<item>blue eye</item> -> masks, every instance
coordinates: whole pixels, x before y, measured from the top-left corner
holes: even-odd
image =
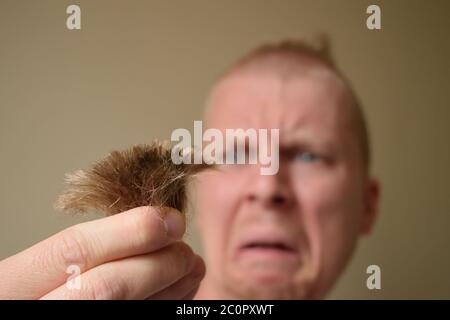
[[[320,157],[310,152],[301,152],[296,154],[295,159],[296,160],[308,163],[311,163],[319,160],[320,158]]]
[[[237,154],[236,152],[226,152],[224,160],[227,164],[231,163],[232,164],[236,164],[238,159]]]

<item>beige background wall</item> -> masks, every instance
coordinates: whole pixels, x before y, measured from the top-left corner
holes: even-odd
[[[336,59],[353,83],[365,106],[372,134],[374,150],[374,172],[383,182],[381,215],[373,235],[362,242],[350,266],[332,294],[331,298],[450,298],[450,197],[449,192],[450,168],[449,136],[450,64],[449,25],[450,1],[289,1],[285,0],[201,1],[42,1],[0,0],[0,259],[7,257],[70,225],[93,217],[78,218],[63,216],[52,209],[52,202],[61,190],[64,173],[86,166],[113,150],[148,141],[155,137],[170,138],[171,130],[181,127],[192,129],[193,120],[201,119],[204,99],[211,84],[220,71],[248,50],[263,42],[292,38],[308,38],[319,32],[328,32],[332,37]],[[82,31],[68,31],[65,26],[66,7],[70,4],[80,4],[82,11]],[[374,2],[382,8],[382,31],[370,31],[365,27],[366,7]],[[367,291],[365,268],[371,264],[380,264],[382,272],[382,291]],[[199,250],[194,229],[187,238]]]

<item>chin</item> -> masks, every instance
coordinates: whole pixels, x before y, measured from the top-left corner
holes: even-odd
[[[252,272],[247,272],[232,276],[226,283],[227,285],[227,290],[235,299],[262,300],[301,300],[310,298],[311,289],[309,283],[300,279],[294,279],[292,274],[277,270],[260,270]]]

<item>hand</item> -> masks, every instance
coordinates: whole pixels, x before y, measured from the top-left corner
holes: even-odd
[[[189,246],[180,241],[185,231],[184,219],[178,211],[167,208],[162,215],[153,207],[139,207],[113,216],[72,226],[41,242],[23,251],[0,262],[0,299],[192,299],[205,272],[205,267],[201,258],[193,252]],[[79,277],[75,279],[72,271],[79,271]]]

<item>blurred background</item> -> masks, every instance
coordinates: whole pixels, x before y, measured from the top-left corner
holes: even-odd
[[[70,225],[99,216],[71,217],[54,211],[52,204],[63,188],[64,173],[88,166],[114,149],[122,149],[157,138],[168,139],[175,128],[193,129],[193,121],[201,119],[206,96],[214,81],[224,69],[248,51],[263,43],[291,39],[311,39],[319,33],[329,33],[333,45],[332,49],[337,63],[351,81],[364,106],[372,137],[374,173],[382,182],[382,199],[380,216],[373,234],[362,241],[352,261],[329,297],[339,299],[450,298],[450,168],[449,138],[450,134],[450,45],[449,41],[450,1],[327,1],[253,0],[231,1],[220,0],[160,1],[48,1],[0,0],[0,260],[16,253]],[[71,3],[81,6],[81,30],[66,29],[66,9]],[[382,290],[368,290],[366,268],[373,263],[381,267]],[[366,9],[372,3],[381,7],[381,30],[368,30]],[[192,228],[185,239],[201,252],[196,230]]]

